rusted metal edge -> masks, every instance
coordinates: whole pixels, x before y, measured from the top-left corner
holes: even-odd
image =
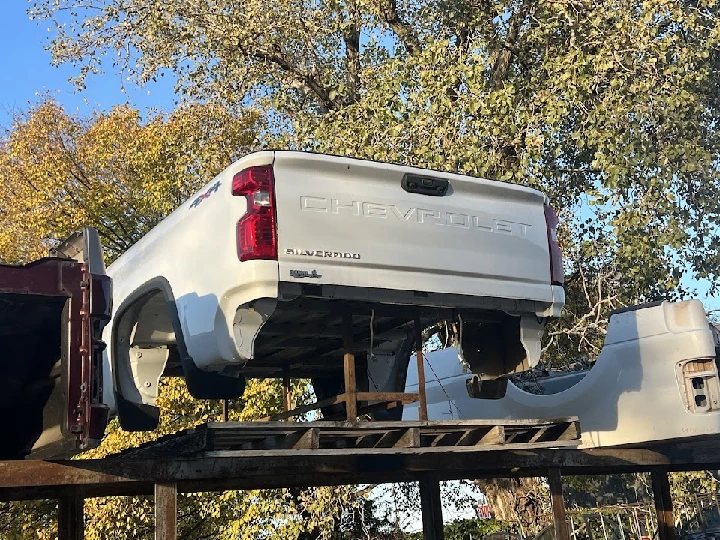
[[[136,447],[125,450],[107,457],[106,459],[128,459],[191,456],[208,449],[211,437],[206,424],[164,436],[156,440],[144,443]]]
[[[372,429],[418,427],[435,427],[439,428],[446,427],[451,428],[464,427],[470,428],[484,426],[492,427],[497,425],[510,426],[533,427],[573,422],[578,422],[578,417],[561,417],[548,419],[490,419],[423,421],[367,421],[353,422],[320,420],[311,422],[314,427],[325,429]],[[255,421],[247,422],[232,422],[212,422],[202,425],[211,430],[233,430],[237,429],[258,430],[264,431],[270,429],[292,430],[294,425],[306,427],[310,422],[299,422],[295,424],[289,424],[285,422],[259,422]]]

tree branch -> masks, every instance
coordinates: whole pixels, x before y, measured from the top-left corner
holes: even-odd
[[[396,0],[381,0],[379,8],[381,20],[390,27],[410,55],[415,55],[422,51],[421,43],[417,34],[410,24],[402,20],[398,11]]]
[[[492,88],[496,88],[503,82],[513,56],[517,52],[516,45],[519,35],[520,28],[528,13],[528,7],[526,3],[523,3],[515,14],[511,16],[506,37],[502,42],[502,48],[496,52],[496,56],[491,69],[490,84]]]
[[[331,99],[329,90],[325,88],[309,74],[305,72],[295,65],[279,54],[257,48],[250,51],[246,50],[240,42],[237,47],[245,55],[259,61],[268,62],[274,64],[283,71],[295,77],[301,83],[307,87],[317,97],[319,104],[321,113],[325,114],[336,107],[335,101]]]
[[[346,106],[356,102],[360,88],[360,18],[357,4],[353,1],[349,6],[351,23],[345,32],[343,38],[346,50],[346,74],[347,94],[344,99]]]

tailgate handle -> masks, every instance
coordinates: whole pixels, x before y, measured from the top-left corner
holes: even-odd
[[[401,182],[401,186],[407,193],[414,193],[431,196],[443,196],[447,194],[450,186],[448,180],[434,178],[406,173]]]

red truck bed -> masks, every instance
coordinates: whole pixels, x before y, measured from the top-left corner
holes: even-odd
[[[0,459],[20,459],[28,455],[43,457],[66,455],[91,446],[102,437],[107,421],[107,408],[102,405],[102,352],[104,345],[100,339],[102,329],[110,317],[111,279],[104,275],[104,267],[91,274],[87,260],[83,262],[64,257],[48,257],[20,266],[0,265],[0,413],[4,421],[6,436],[0,438]]]

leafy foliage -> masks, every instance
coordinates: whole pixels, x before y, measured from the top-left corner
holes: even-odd
[[[186,105],[169,115],[154,113],[144,121],[139,111],[123,106],[88,118],[66,113],[60,105],[47,100],[16,119],[0,144],[0,172],[5,187],[0,195],[0,259],[9,262],[27,261],[45,255],[54,241],[63,239],[86,223],[98,229],[109,258],[113,259],[128,248],[190,195],[238,157],[254,147],[261,126],[258,113],[248,110],[236,115],[216,105]]]
[[[691,471],[693,472],[675,473],[671,473],[670,478],[671,492],[676,520],[682,519],[685,524],[697,520],[697,508],[695,498],[696,495],[713,495],[717,496],[720,491],[720,484],[717,478],[708,471]]]
[[[495,520],[465,519],[455,521],[444,526],[444,536],[446,540],[480,540],[488,535],[496,533],[502,530],[502,524]],[[419,532],[417,533],[406,534],[403,540],[423,540],[423,534]]]
[[[543,526],[547,524],[543,516],[547,516],[550,505],[550,497],[548,489],[543,479],[534,477],[528,478],[508,478],[486,479],[476,481],[488,500],[496,519],[514,526],[525,535],[537,534]]]

